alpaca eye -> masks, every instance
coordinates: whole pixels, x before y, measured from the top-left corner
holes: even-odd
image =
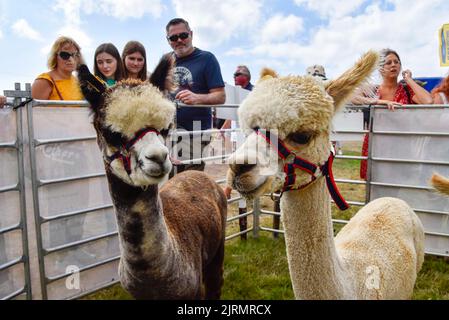
[[[288,139],[298,144],[307,144],[310,140],[312,136],[311,134],[307,133],[293,133],[289,135],[288,134]]]

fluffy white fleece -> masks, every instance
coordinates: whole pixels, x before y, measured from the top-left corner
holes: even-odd
[[[105,120],[105,125],[110,126],[113,131],[119,132],[131,139],[136,132],[145,127],[152,127],[159,130],[169,127],[170,123],[174,120],[174,116],[176,109],[174,103],[165,98],[157,88],[150,84],[142,84],[134,87],[124,86],[117,86],[108,96],[105,102],[107,106]]]
[[[263,75],[262,81],[259,81],[253,90],[244,101],[238,110],[239,119],[243,129],[253,129],[253,127],[258,126],[262,129],[279,129],[278,134],[281,139],[284,139],[288,133],[295,132],[300,129],[304,131],[323,132],[328,130],[329,123],[334,111],[333,99],[326,93],[323,82],[316,79],[310,76],[290,76],[279,78],[268,75]]]

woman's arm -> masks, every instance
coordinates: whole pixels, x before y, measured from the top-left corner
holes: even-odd
[[[50,96],[52,90],[52,86],[50,82],[48,80],[42,79],[36,79],[33,84],[31,90],[31,95],[33,99],[44,100],[48,100]]]
[[[440,95],[438,94],[440,93],[434,93],[432,97],[433,97],[433,104],[444,104],[444,103]]]
[[[409,70],[404,70],[402,74],[404,79],[409,87],[412,89],[415,94],[412,99],[413,102],[417,104],[432,104],[433,100],[431,94],[425,89],[413,80],[411,71]]]

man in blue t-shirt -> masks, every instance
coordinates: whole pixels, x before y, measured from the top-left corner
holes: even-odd
[[[195,48],[192,44],[192,39],[193,33],[190,28],[188,22],[180,18],[175,18],[168,22],[166,27],[167,39],[173,50],[176,62],[176,66],[174,74],[175,83],[179,88],[173,99],[189,105],[210,105],[223,104],[225,101],[224,81],[223,81],[219,64],[216,58],[212,53]],[[177,127],[188,131],[199,130],[206,130],[212,128],[212,113],[211,108],[193,108],[186,107],[179,108],[176,115],[177,119]],[[192,139],[190,145],[189,159],[198,158],[200,155],[193,150],[200,150],[192,145],[195,143],[201,143],[201,154],[210,141],[201,141],[201,136],[200,139]],[[200,164],[186,165],[177,167],[177,173],[189,169],[204,170],[204,161]],[[182,150],[182,158],[186,159],[187,150]]]

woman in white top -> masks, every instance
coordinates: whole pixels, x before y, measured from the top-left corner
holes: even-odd
[[[449,104],[449,74],[447,77],[443,79],[439,85],[432,90],[431,95],[432,93],[433,103],[436,104]]]

